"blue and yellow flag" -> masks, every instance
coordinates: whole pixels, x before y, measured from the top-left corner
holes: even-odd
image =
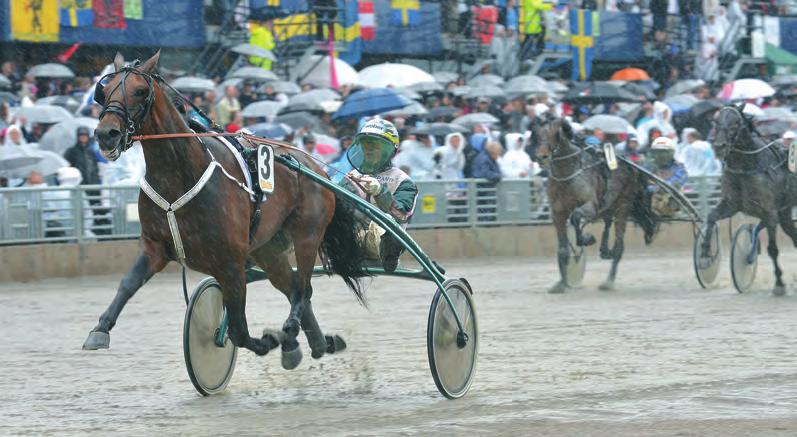
[[[60,0],[60,25],[67,27],[79,27],[92,25],[94,20],[94,14],[92,8],[92,0]]]
[[[314,13],[301,13],[287,16],[287,17],[274,20],[274,31],[277,41],[283,41],[291,39],[314,39],[316,32],[316,18]]]
[[[390,0],[392,23],[397,26],[412,27],[420,24],[420,0]]]
[[[340,41],[345,43],[345,49],[339,54],[339,58],[351,65],[357,64],[360,61],[363,43],[359,18],[359,8],[358,1],[346,0],[337,0],[337,9],[344,11],[343,24],[335,22],[335,41]]]
[[[571,32],[570,43],[573,55],[572,62],[572,72],[571,79],[574,81],[584,81],[590,78],[591,72],[591,66],[593,55],[595,39],[599,33],[599,13],[588,10],[579,9],[570,11],[570,24]]]

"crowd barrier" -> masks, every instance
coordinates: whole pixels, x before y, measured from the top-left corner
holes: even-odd
[[[137,205],[139,194],[138,186],[80,186],[76,187],[29,187],[0,189],[0,245],[52,242],[83,242],[116,239],[131,239],[139,237],[140,229]],[[409,226],[412,229],[540,224],[552,223],[545,191],[545,180],[541,178],[518,180],[504,180],[497,184],[478,179],[439,181],[418,181],[419,193],[415,213]],[[685,194],[703,216],[719,201],[719,177],[692,177],[684,188]]]

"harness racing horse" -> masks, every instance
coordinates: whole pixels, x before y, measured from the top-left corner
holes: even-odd
[[[599,286],[601,290],[613,290],[618,265],[624,251],[624,236],[629,215],[641,216],[639,205],[643,205],[644,192],[639,173],[631,167],[622,163],[611,173],[612,195],[606,196],[609,186],[607,165],[604,159],[590,150],[574,145],[574,132],[566,120],[550,117],[541,128],[541,142],[537,155],[550,161],[547,192],[558,240],[558,261],[561,278],[548,292],[563,293],[571,284],[567,283],[566,276],[570,243],[567,233],[568,219],[575,230],[576,246],[588,246],[595,243],[595,237],[582,231],[587,222],[600,218],[605,222],[601,239],[600,258],[613,260],[608,278]],[[608,245],[610,227],[614,221],[615,244],[610,251]],[[639,220],[643,225],[649,221]]]
[[[767,231],[768,239],[768,254],[773,261],[775,273],[774,295],[785,295],[785,286],[782,280],[782,271],[777,260],[779,252],[776,239],[778,223],[797,247],[797,231],[792,220],[791,210],[797,203],[797,176],[789,171],[786,164],[788,158],[778,142],[767,143],[754,128],[751,120],[744,115],[743,106],[724,106],[719,112],[716,124],[716,136],[713,146],[716,155],[724,164],[721,180],[721,199],[718,205],[708,214],[705,235],[712,235],[717,220],[728,218],[739,212],[758,218]],[[700,263],[708,263],[710,238],[706,238],[703,243]]]
[[[84,349],[109,348],[111,330],[124,306],[139,288],[171,261],[177,261],[194,270],[213,276],[219,283],[229,320],[229,337],[233,344],[263,355],[281,344],[283,365],[286,369],[296,368],[302,359],[296,336],[300,328],[304,330],[314,358],[343,349],[346,345],[338,336],[323,336],[313,313],[311,278],[317,255],[321,254],[330,271],[340,274],[362,304],[364,298],[358,278],[368,275],[363,268],[363,255],[357,243],[356,234],[361,227],[354,217],[348,203],[338,202],[332,192],[282,165],[274,166],[274,190],[263,205],[260,223],[250,232],[250,221],[256,206],[244,181],[245,175],[234,153],[220,138],[188,136],[191,132],[170,99],[165,85],[156,71],[160,51],[144,63],[126,67],[119,53],[114,60],[116,71],[99,83],[94,96],[103,107],[96,133],[102,153],[113,161],[130,146],[132,135],[150,135],[166,133],[184,133],[180,138],[141,139],[147,169],[138,203],[141,227],[140,250],[132,266],[121,282],[114,298],[85,342]],[[291,311],[281,331],[265,333],[260,338],[250,337],[245,313],[246,295],[245,266],[249,258],[266,272],[271,283],[288,297]],[[309,157],[288,147],[276,147],[275,153],[285,154],[322,175],[321,169]],[[287,253],[291,242],[295,251],[296,271],[292,269]]]

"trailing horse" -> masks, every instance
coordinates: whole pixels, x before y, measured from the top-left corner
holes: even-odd
[[[234,346],[245,347],[262,356],[281,344],[283,368],[295,368],[302,360],[297,338],[300,328],[304,330],[314,358],[343,349],[346,345],[338,336],[323,336],[313,312],[311,278],[317,255],[321,253],[333,272],[342,276],[361,302],[364,298],[358,278],[367,275],[356,236],[359,225],[347,203],[338,201],[332,192],[282,165],[274,166],[274,190],[263,205],[260,220],[252,220],[259,203],[245,182],[246,176],[231,145],[221,138],[188,136],[191,132],[166,92],[168,87],[156,72],[159,52],[144,63],[126,66],[118,53],[114,61],[116,72],[101,80],[94,96],[103,107],[96,133],[102,153],[110,160],[115,160],[131,145],[133,135],[144,135],[142,141],[146,170],[138,205],[141,227],[140,250],[131,268],[122,280],[115,297],[83,345],[85,349],[109,348],[111,330],[124,306],[139,288],[171,261],[177,261],[191,269],[216,277],[223,294],[223,303],[229,315],[229,336]],[[265,270],[271,283],[290,300],[290,313],[280,333],[266,333],[260,338],[250,337],[245,313],[246,291],[245,265],[249,259]],[[275,153],[287,155],[322,175],[322,169],[306,155],[288,147],[276,147]],[[292,269],[287,251],[291,243],[295,251],[296,272]],[[181,133],[181,137],[147,139],[147,135]]]
[[[782,271],[777,260],[779,253],[776,237],[778,223],[797,247],[797,233],[792,218],[792,209],[797,203],[797,176],[787,169],[787,154],[778,142],[766,142],[756,130],[749,118],[743,114],[743,106],[726,106],[720,110],[716,124],[716,137],[713,144],[715,154],[724,164],[721,180],[721,201],[708,215],[705,235],[712,235],[717,220],[728,218],[740,212],[760,219],[768,234],[768,253],[774,264],[775,276],[775,284],[772,294],[779,295],[785,294],[785,286],[782,280]],[[706,264],[709,256],[710,238],[705,238],[699,263]]]
[[[637,169],[622,161],[616,170],[610,172],[600,152],[577,145],[571,126],[564,119],[552,118],[546,121],[541,129],[541,144],[536,155],[549,160],[550,164],[547,192],[558,240],[558,261],[561,278],[548,292],[561,293],[571,285],[567,283],[566,271],[570,256],[570,243],[567,233],[568,220],[575,229],[577,247],[595,244],[595,237],[583,231],[584,224],[602,218],[604,225],[600,248],[600,258],[613,260],[608,278],[599,287],[603,290],[613,290],[618,265],[624,251],[624,236],[629,215],[645,228],[646,240],[649,243],[656,228],[646,206],[644,194],[644,179]],[[614,222],[615,238],[613,249],[608,249],[609,231]]]

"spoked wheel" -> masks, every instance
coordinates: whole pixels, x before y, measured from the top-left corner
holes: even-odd
[[[237,349],[226,335],[227,325],[221,290],[217,281],[211,277],[204,280],[198,285],[192,295],[187,308],[184,323],[183,342],[185,362],[191,381],[198,392],[205,396],[219,393],[225,389],[232,377],[237,357]]]
[[[477,320],[470,287],[468,283],[461,279],[449,279],[443,283],[445,291],[450,299],[464,329],[464,336],[460,335],[456,318],[442,292],[438,289],[432,300],[427,327],[427,345],[430,368],[436,385],[441,394],[447,398],[454,399],[464,396],[469,389],[475,374],[479,341]]]
[[[719,234],[719,226],[715,225],[710,237],[709,250],[707,256],[703,256],[703,245],[707,237],[706,228],[705,223],[698,231],[696,235],[693,250],[693,265],[697,279],[702,288],[708,288],[715,282],[720,268],[721,256],[721,250]]]
[[[569,245],[569,254],[567,266],[560,266],[560,269],[567,286],[571,287],[578,286],[582,283],[585,274],[586,264],[586,253],[584,247],[577,245],[576,230],[572,224],[568,223],[567,228],[567,233]]]
[[[738,292],[743,293],[750,290],[755,279],[757,267],[757,261],[759,249],[759,242],[754,240],[757,238],[755,228],[756,226],[752,224],[746,224],[739,227],[735,233],[733,239],[733,244],[731,252],[731,272],[734,285]]]

